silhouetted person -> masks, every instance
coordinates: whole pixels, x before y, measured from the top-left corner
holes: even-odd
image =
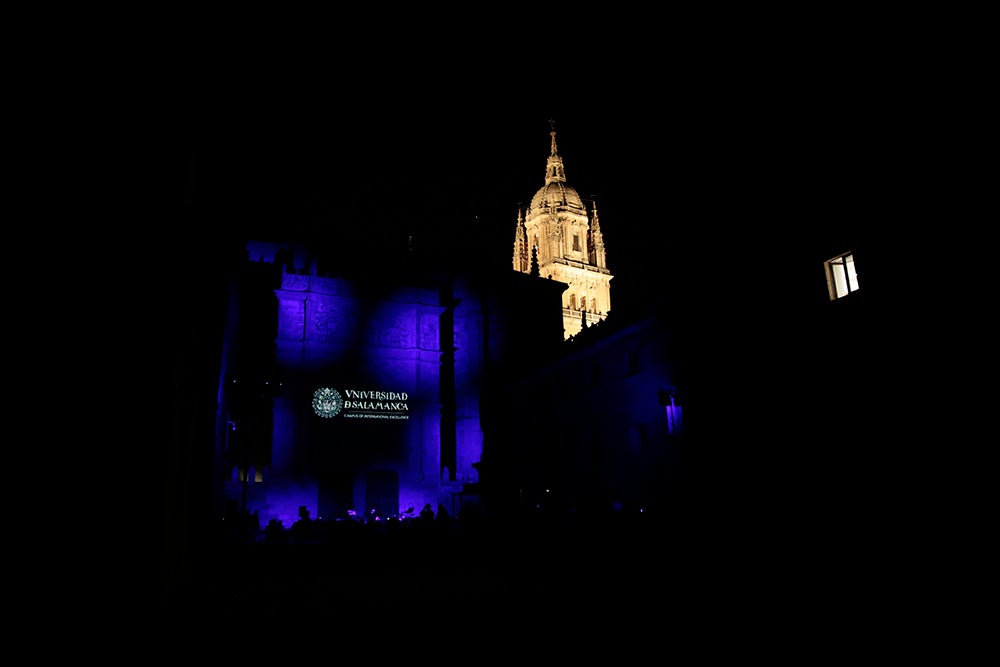
[[[271,518],[264,530],[265,540],[269,542],[276,542],[282,540],[284,537],[284,527],[281,521],[276,518]]]
[[[435,515],[431,507],[431,503],[426,503],[422,509],[419,514],[420,518],[426,520],[431,520],[435,518]]]
[[[298,513],[299,518],[293,524],[291,529],[293,538],[298,539],[308,539],[313,534],[313,520],[310,518],[308,509],[304,506],[299,506]]]

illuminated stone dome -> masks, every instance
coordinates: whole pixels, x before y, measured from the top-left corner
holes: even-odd
[[[535,211],[545,208],[554,207],[566,207],[580,211],[585,211],[584,205],[576,189],[560,180],[551,180],[536,192],[531,201],[530,208]]]
[[[576,213],[586,214],[586,209],[577,191],[566,183],[565,170],[562,157],[558,155],[554,129],[551,133],[551,152],[548,158],[546,167],[545,184],[536,192],[531,201],[529,211],[538,213],[545,209],[552,209],[557,208],[568,209]]]

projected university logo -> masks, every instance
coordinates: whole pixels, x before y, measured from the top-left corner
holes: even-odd
[[[328,388],[318,388],[313,396],[312,405],[314,410],[317,415],[324,418],[331,418],[337,415],[343,407],[343,400],[340,394],[336,389]]]
[[[345,418],[409,420],[409,394],[404,392],[345,389],[346,401],[338,390],[323,386],[313,393],[312,406],[315,413],[321,418],[331,418],[340,414]]]

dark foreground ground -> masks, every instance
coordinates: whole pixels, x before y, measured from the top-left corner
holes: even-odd
[[[244,613],[252,607],[255,615],[285,614],[290,606],[303,612],[339,614],[346,613],[406,614],[432,609],[467,614],[501,608],[525,614],[544,614],[553,606],[571,609],[585,607],[596,599],[609,600],[661,594],[670,589],[695,586],[695,572],[678,572],[688,560],[668,535],[642,534],[623,528],[539,530],[525,528],[476,532],[434,528],[374,532],[363,529],[306,538],[215,540],[191,558],[189,573],[167,592],[164,602],[168,607],[224,614]]]
[[[594,632],[595,639],[611,632],[645,642],[692,632],[714,634],[714,641],[731,641],[731,637],[787,635],[796,639],[845,633],[843,642],[877,631],[890,598],[897,605],[897,578],[872,544],[844,541],[843,535],[791,534],[748,528],[733,532],[721,526],[688,527],[628,522],[569,527],[534,526],[478,531],[409,531],[324,535],[323,539],[219,540],[187,559],[185,573],[164,585],[161,603],[165,618],[203,626],[236,624],[261,628],[292,622],[393,636],[438,629],[449,637],[465,632],[574,633],[576,642]]]

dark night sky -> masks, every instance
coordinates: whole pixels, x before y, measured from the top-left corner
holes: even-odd
[[[834,221],[862,226],[873,224],[897,193],[893,174],[911,150],[907,110],[912,74],[891,50],[874,40],[854,40],[849,51],[811,35],[767,41],[717,35],[703,42],[690,37],[598,63],[566,56],[515,71],[493,61],[429,55],[385,65],[342,58],[342,46],[328,50],[321,44],[275,59],[275,44],[213,52],[209,59],[178,70],[172,80],[174,94],[163,94],[170,120],[161,140],[173,166],[167,197],[198,212],[191,231],[229,237],[285,238],[310,225],[319,210],[335,239],[354,227],[391,239],[414,229],[440,243],[462,243],[466,228],[474,229],[478,252],[500,263],[510,261],[515,213],[543,184],[552,118],[570,186],[598,203],[610,268],[621,294],[648,289],[650,276],[676,282],[697,272],[710,277],[711,265],[753,252],[808,242]]]

